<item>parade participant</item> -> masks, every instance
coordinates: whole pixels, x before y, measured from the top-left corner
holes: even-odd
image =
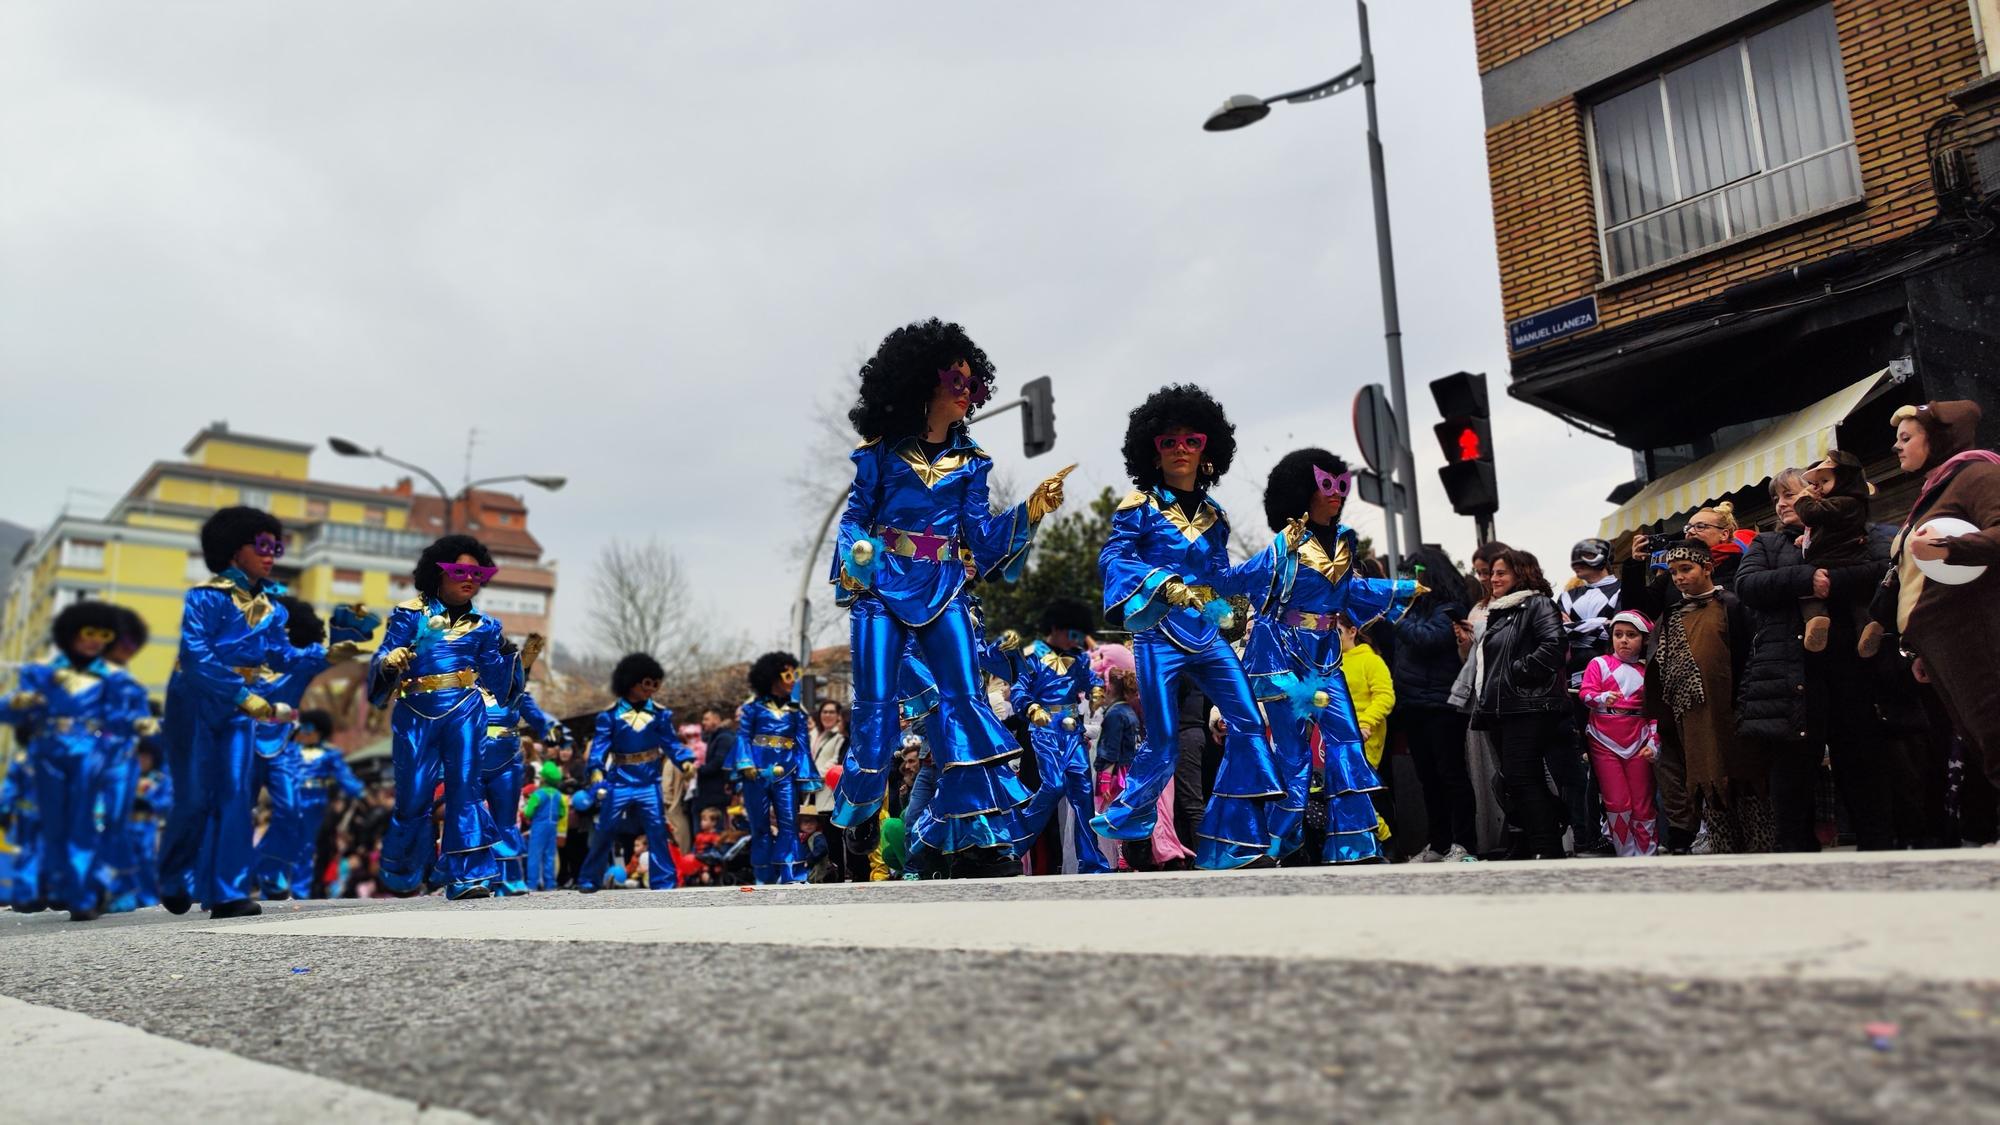
[[[1735,715],[1738,681],[1751,649],[1755,629],[1740,602],[1714,580],[1715,564],[1708,543],[1692,538],[1668,547],[1663,558],[1679,599],[1660,629],[1659,644],[1647,668],[1646,703],[1649,713],[1664,724],[1671,723],[1684,756],[1688,796],[1708,832],[1711,850],[1718,853],[1767,852],[1773,849],[1774,821],[1768,794],[1770,767],[1768,749],[1757,740],[1739,737]]]
[[[173,805],[173,793],[171,779],[163,767],[159,743],[148,738],[140,742],[137,754],[139,769],[131,815],[126,825],[131,841],[130,847],[134,860],[135,883],[132,892],[134,909],[157,905],[160,901],[158,870],[160,831]]]
[[[129,830],[140,772],[138,749],[142,740],[136,733],[131,739],[99,738],[98,751],[104,759],[97,771],[101,788],[97,799],[101,828],[99,862],[110,896],[107,913],[123,913],[138,909],[139,857],[133,833]],[[149,640],[149,629],[142,617],[127,607],[115,606],[119,634],[105,652],[104,659],[113,672],[114,691],[121,696],[122,706],[152,718],[152,731],[157,734],[157,722],[145,689],[129,672],[129,663]]]
[[[939,709],[931,751],[939,770],[937,793],[909,832],[960,874],[1019,874],[1014,857],[1012,814],[1028,796],[1006,761],[1020,750],[987,703],[976,670],[978,638],[961,592],[967,580],[961,549],[969,550],[980,572],[1018,576],[1040,520],[1062,505],[1062,472],[1038,485],[1024,502],[995,515],[987,507],[991,457],[970,439],[965,420],[990,395],[994,368],[959,326],[933,319],[894,330],[862,368],[859,399],[848,416],[864,442],[852,455],[855,476],[840,524],[835,573],[838,603],[850,609],[854,692],[848,753],[836,795],[833,822],[845,831],[875,819],[881,809],[898,740],[898,663],[913,637],[936,679]]]
[[[0,825],[4,825],[7,845],[12,849],[10,883],[7,900],[10,910],[21,913],[35,913],[46,909],[40,883],[40,823],[36,801],[34,768],[24,745],[30,740],[27,723],[22,722],[15,725],[17,741],[22,746],[14,752],[0,781]],[[0,699],[0,708],[7,705]]]
[[[672,712],[653,700],[666,674],[655,658],[641,652],[624,656],[613,670],[610,687],[618,702],[598,715],[589,752],[589,776],[605,781],[589,851],[578,875],[578,890],[593,894],[608,868],[619,821],[629,811],[641,819],[651,861],[647,883],[652,890],[672,889],[678,885],[663,813],[661,794],[663,758],[669,758],[686,773],[697,768],[693,755],[677,738]]]
[[[39,821],[40,899],[49,907],[68,910],[71,921],[90,921],[103,914],[109,903],[109,889],[99,862],[102,840],[97,815],[111,756],[104,748],[106,741],[125,745],[157,728],[142,700],[136,705],[104,654],[118,637],[119,617],[115,606],[87,599],[66,607],[55,617],[51,633],[57,652],[48,662],[23,666],[14,692],[0,703],[0,722],[32,725],[34,734],[26,749],[34,770]]]
[[[263,790],[271,813],[266,832],[256,845],[253,871],[262,898],[268,902],[309,895],[310,871],[304,885],[293,886],[299,852],[313,848],[319,826],[302,804],[300,785],[305,771],[295,714],[312,682],[332,665],[354,659],[360,646],[353,639],[327,644],[327,627],[309,602],[280,593],[274,597],[286,612],[286,635],[291,651],[280,666],[267,665],[256,672],[255,688],[262,697],[293,712],[283,721],[260,721],[256,728],[256,756],[252,763],[251,795]]]
[[[525,687],[528,676],[545,643],[541,634],[529,634],[518,648],[509,640],[501,648],[511,666],[506,679],[522,686],[508,697],[480,689],[485,706],[485,723],[479,776],[481,791],[498,834],[494,844],[494,857],[501,874],[493,888],[497,895],[520,895],[530,892],[526,869],[527,843],[520,830],[520,806],[525,764],[521,740],[523,728],[535,739],[548,739],[552,728],[560,729],[540,708]]]
[[[333,789],[338,788],[351,799],[360,797],[365,787],[349,766],[341,749],[330,742],[334,732],[333,716],[325,710],[313,709],[300,713],[295,733],[299,766],[296,789],[298,817],[302,830],[295,835],[288,879],[293,895],[322,897],[314,888],[313,868],[320,831],[324,825]]]
[[[1657,723],[1645,716],[1644,651],[1653,623],[1638,610],[1615,613],[1610,622],[1612,652],[1593,657],[1586,667],[1579,689],[1581,702],[1589,711],[1587,735],[1591,741],[1591,760],[1603,799],[1609,834],[1619,856],[1653,855],[1658,849],[1651,763],[1658,753]]]
[[[1102,700],[1102,689],[1081,649],[1094,625],[1090,608],[1075,599],[1058,598],[1045,607],[1040,621],[1045,635],[1023,649],[1022,669],[1009,689],[1013,711],[1028,721],[1030,746],[1036,756],[1039,786],[1019,815],[1018,847],[1025,851],[1048,824],[1057,802],[1067,798],[1075,825],[1075,845],[1079,873],[1102,874],[1112,870],[1090,826],[1095,813],[1094,776],[1081,722],[1081,705],[1087,700]]]
[[[370,701],[378,709],[397,702],[392,716],[395,810],[381,845],[380,886],[394,894],[417,893],[435,864],[435,881],[444,886],[449,900],[488,897],[499,872],[491,850],[498,835],[478,784],[486,716],[481,686],[491,694],[511,696],[520,686],[513,678],[519,667],[502,652],[506,641],[500,619],[475,611],[473,599],[498,571],[489,550],[471,535],[448,535],[427,546],[413,570],[413,583],[420,596],[395,606],[370,669]],[[441,775],[444,795],[443,852],[438,854],[438,828],[431,819],[432,797]]]
[[[530,889],[535,891],[554,890],[557,879],[556,856],[562,842],[567,814],[567,801],[561,789],[563,777],[561,766],[553,761],[543,761],[539,768],[538,782],[524,802],[523,817],[528,822],[526,879]]]
[[[771,652],[760,656],[747,673],[753,696],[738,710],[735,746],[726,768],[741,778],[741,791],[752,834],[750,852],[756,884],[805,882],[807,873],[798,855],[798,798],[800,785],[813,792],[820,788],[817,772],[801,778],[801,770],[812,768],[807,715],[792,698],[797,679],[797,660],[785,652]]]
[[[215,577],[189,591],[184,600],[177,668],[168,685],[164,720],[168,770],[176,796],[160,849],[161,902],[171,913],[184,914],[198,898],[215,918],[255,915],[262,910],[251,898],[254,821],[251,779],[258,721],[288,721],[290,709],[255,692],[253,682],[265,666],[286,667],[291,655],[286,610],[272,599],[284,589],[270,580],[271,569],[284,552],[282,525],[270,514],[247,506],[220,509],[204,523],[199,536],[205,561]]]
[[[1253,606],[1270,605],[1302,537],[1297,529],[1282,530],[1269,548],[1239,566],[1229,563],[1227,516],[1207,493],[1227,471],[1236,450],[1234,431],[1219,403],[1198,386],[1173,384],[1155,393],[1131,413],[1122,451],[1128,475],[1139,488],[1121,501],[1099,559],[1107,624],[1131,630],[1148,742],[1134,760],[1122,793],[1092,822],[1098,833],[1123,841],[1146,840],[1153,834],[1159,795],[1176,769],[1180,679],[1190,678],[1222,712],[1230,732],[1198,833],[1197,864],[1213,869],[1267,862],[1273,841],[1267,808],[1286,793],[1244,667],[1217,627],[1232,616],[1226,596],[1248,594]]]
[[[1273,585],[1252,601],[1256,611],[1243,664],[1256,697],[1265,706],[1284,793],[1270,816],[1268,853],[1275,859],[1289,854],[1303,843],[1303,817],[1313,774],[1315,733],[1323,751],[1328,820],[1323,859],[1337,864],[1377,859],[1381,854],[1371,793],[1382,787],[1368,759],[1353,700],[1341,669],[1343,650],[1336,625],[1342,616],[1360,623],[1381,617],[1396,623],[1426,589],[1417,582],[1362,577],[1353,569],[1361,556],[1357,533],[1339,522],[1355,478],[1344,460],[1326,449],[1308,448],[1287,453],[1271,471],[1263,497],[1267,523],[1280,537],[1301,536],[1296,556],[1276,566]]]

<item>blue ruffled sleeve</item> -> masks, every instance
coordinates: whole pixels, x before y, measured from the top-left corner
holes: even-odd
[[[840,521],[829,580],[836,585],[836,603],[844,605],[852,600],[854,592],[840,587],[840,581],[855,543],[869,538],[880,502],[882,442],[871,442],[853,451],[850,458],[854,466],[855,474]],[[851,579],[867,585],[873,568],[880,565],[879,551],[876,560],[859,575],[848,574]]]
[[[599,713],[587,757],[587,766],[593,778],[604,770],[607,755],[612,747],[612,731],[614,720],[614,711],[618,705],[614,703],[611,707]],[[391,627],[395,624],[392,618]]]
[[[183,685],[202,697],[237,705],[252,693],[240,675],[214,652],[213,645],[228,623],[225,615],[238,613],[228,593],[212,587],[198,587],[189,591],[184,602],[179,659]],[[283,620],[273,622],[278,637],[284,637]],[[273,614],[283,614],[282,607],[273,605]]]
[[[693,752],[680,740],[672,711],[663,707],[658,709],[655,725],[660,728],[659,740],[661,749],[677,766],[685,765],[694,760]]]
[[[424,616],[418,611],[399,606],[392,612],[381,644],[370,660],[369,679],[369,700],[374,707],[381,708],[388,704],[400,677],[383,666],[383,657],[392,650],[412,647]]]
[[[1393,624],[1399,622],[1408,612],[1415,600],[1417,583],[1412,580],[1391,580],[1350,576],[1341,586],[1340,595],[1346,616],[1358,623],[1365,623],[1379,616]]]
[[[1151,565],[1140,557],[1139,547],[1146,530],[1148,510],[1145,504],[1127,504],[1113,514],[1110,535],[1100,552],[1099,567],[1104,593],[1103,609],[1107,622],[1114,627],[1123,627],[1135,633],[1144,631],[1157,623],[1172,608],[1157,596],[1161,586],[1179,576],[1172,569]]]
[[[998,570],[1006,581],[1016,581],[1024,569],[1036,527],[1029,518],[1026,500],[998,514],[990,514],[988,480],[992,462],[983,454],[975,454],[961,515],[962,538],[972,551],[976,565],[982,574]]]
[[[737,736],[732,741],[730,751],[722,766],[727,772],[732,773],[756,767],[753,744],[758,734],[759,722],[755,700],[740,705],[737,715]]]

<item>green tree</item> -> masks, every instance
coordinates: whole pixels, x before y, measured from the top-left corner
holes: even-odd
[[[982,601],[989,633],[996,636],[1003,629],[1014,629],[1026,638],[1037,635],[1042,608],[1057,597],[1071,597],[1083,602],[1096,613],[1102,605],[1102,585],[1097,565],[1099,554],[1110,533],[1111,519],[1120,497],[1108,487],[1085,506],[1072,505],[1044,522],[1038,531],[1028,566],[1018,582],[982,582],[975,588]]]

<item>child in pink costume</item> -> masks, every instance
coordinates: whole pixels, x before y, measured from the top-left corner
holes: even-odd
[[[1644,649],[1652,627],[1650,620],[1634,610],[1617,613],[1611,624],[1612,652],[1592,659],[1583,673],[1579,696],[1587,708],[1590,756],[1602,797],[1609,834],[1619,856],[1653,855],[1657,851],[1653,767],[1658,745],[1657,724],[1644,716]]]

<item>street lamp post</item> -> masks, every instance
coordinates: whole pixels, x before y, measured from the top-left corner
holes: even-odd
[[[1412,551],[1422,542],[1406,388],[1383,151],[1379,136],[1375,87],[1376,76],[1366,0],[1357,0],[1361,56],[1360,63],[1321,84],[1268,98],[1245,95],[1232,96],[1205,122],[1204,129],[1213,132],[1228,131],[1251,125],[1267,116],[1273,103],[1301,104],[1327,98],[1359,85],[1364,89],[1368,130],[1367,134],[1391,402],[1396,418],[1397,448],[1394,460],[1395,476],[1404,486],[1402,539]],[[1385,488],[1385,502],[1394,500],[1394,488]]]
[[[468,498],[474,489],[486,485],[516,482],[526,482],[551,492],[560,490],[568,483],[565,476],[516,474],[466,481],[456,493],[446,488],[436,476],[422,467],[388,455],[380,449],[369,450],[356,443],[340,437],[328,437],[328,445],[337,454],[348,457],[372,458],[418,474],[431,485],[443,504],[444,533],[455,533],[455,508],[459,502]]]

